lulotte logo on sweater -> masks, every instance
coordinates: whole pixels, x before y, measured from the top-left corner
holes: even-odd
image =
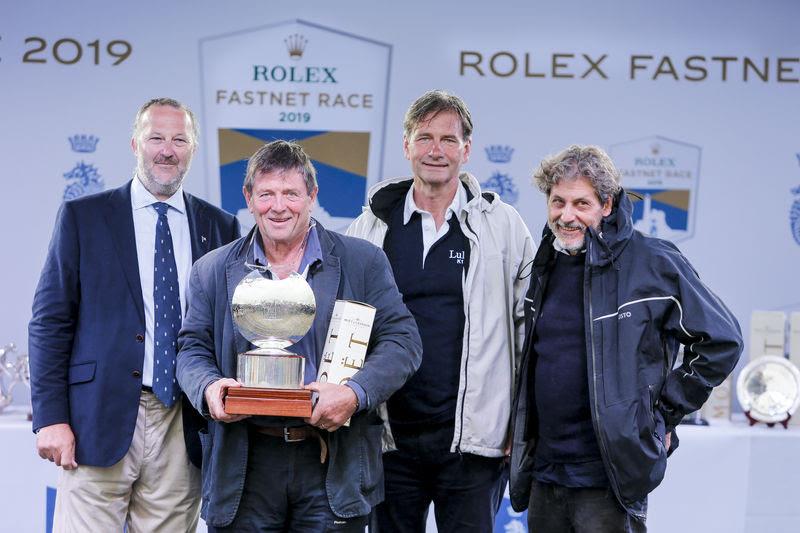
[[[635,228],[645,234],[677,242],[691,238],[694,232],[701,149],[697,146],[659,136],[652,136],[632,141],[619,143],[611,146],[609,152],[620,173],[623,187],[628,191],[636,193],[640,198],[634,200],[633,219]]]

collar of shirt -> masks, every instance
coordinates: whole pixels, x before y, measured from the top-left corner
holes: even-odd
[[[138,177],[134,176],[131,187],[132,206],[134,210],[145,208],[153,204],[161,201],[154,196],[151,192],[147,190],[141,182]],[[182,186],[175,192],[169,199],[162,201],[183,214],[186,212]]]
[[[298,269],[299,273],[304,273],[308,279],[308,274],[305,270],[318,261],[322,262],[322,252],[318,234],[316,229],[316,225],[312,225],[309,232],[305,250]],[[253,241],[253,252],[254,262],[264,266],[268,265],[268,261],[266,257],[258,228],[256,226]]]
[[[459,179],[457,191],[451,203],[448,207],[445,214],[445,220],[449,220],[453,214],[458,214],[467,202],[467,194]],[[408,224],[414,212],[418,212],[422,215],[425,214],[432,216],[429,212],[419,208],[414,201],[413,194],[414,187],[411,185],[405,199],[403,218],[404,225]]]

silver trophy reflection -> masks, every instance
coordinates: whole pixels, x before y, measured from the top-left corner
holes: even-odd
[[[30,379],[29,360],[27,355],[19,355],[13,363],[8,356],[15,352],[16,348],[12,342],[0,349],[0,413],[13,402],[12,392],[17,383],[21,383],[30,388]],[[31,418],[29,410],[27,419]]]
[[[284,279],[268,279],[259,270],[255,269],[236,286],[231,305],[233,319],[242,335],[258,348],[237,355],[237,378],[244,386],[240,388],[229,388],[225,401],[225,411],[230,414],[247,414],[281,416],[310,417],[312,408],[311,391],[303,390],[305,360],[303,356],[288,352],[286,348],[304,336],[312,326],[316,310],[315,298],[311,288],[303,276],[293,273]]]

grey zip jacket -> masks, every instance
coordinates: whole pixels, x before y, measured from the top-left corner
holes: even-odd
[[[609,482],[616,496],[628,513],[641,518],[646,514],[646,496],[663,480],[668,456],[677,446],[677,435],[673,433],[670,451],[664,446],[666,433],[672,431],[685,415],[700,408],[712,390],[726,378],[734,368],[744,347],[738,322],[722,301],[705,286],[691,265],[671,242],[643,235],[632,228],[632,203],[622,190],[616,199],[611,213],[602,220],[600,231],[587,230],[584,284],[585,337],[592,422]],[[532,480],[533,453],[536,443],[536,411],[531,404],[535,355],[529,346],[555,251],[552,232],[545,226],[542,243],[534,262],[525,313],[528,333],[515,402],[510,487],[511,503],[518,512],[528,507]],[[679,344],[684,346],[683,364],[675,366]]]
[[[469,266],[463,286],[465,322],[454,435],[450,451],[490,457],[502,457],[508,448],[512,397],[524,339],[524,299],[534,248],[530,233],[516,210],[504,202],[493,192],[482,192],[476,179],[467,172],[458,176],[472,197],[457,216],[461,227],[470,244]],[[412,178],[406,177],[385,180],[373,186],[368,193],[369,204],[348,229],[347,234],[365,239],[382,248],[387,229],[386,220],[397,202],[403,202],[413,182]],[[395,449],[389,423],[385,422],[384,451]],[[388,420],[384,404],[381,411],[384,421]]]

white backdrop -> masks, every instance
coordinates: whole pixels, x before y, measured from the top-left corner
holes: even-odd
[[[0,6],[0,186],[1,270],[0,345],[13,340],[25,352],[31,299],[45,255],[55,213],[65,194],[118,186],[128,179],[135,162],[129,147],[131,121],[139,104],[154,96],[172,96],[187,103],[198,115],[204,142],[185,185],[189,191],[218,203],[220,193],[217,145],[213,128],[258,127],[276,130],[279,108],[253,107],[246,123],[225,123],[213,102],[201,43],[217,36],[239,34],[288,22],[287,35],[305,31],[298,20],[377,43],[382,52],[371,55],[345,47],[328,49],[324,61],[340,73],[361,71],[357,89],[376,86],[374,105],[382,124],[344,114],[323,124],[308,123],[288,128],[371,131],[366,182],[409,172],[401,150],[403,112],[426,89],[441,88],[461,94],[471,108],[475,124],[472,158],[466,167],[483,182],[501,183],[537,238],[544,220],[544,200],[527,178],[541,158],[571,143],[593,143],[610,149],[628,173],[675,170],[671,178],[635,184],[639,188],[688,191],[671,207],[687,227],[678,244],[709,285],[729,304],[747,334],[752,309],[800,310],[800,284],[796,283],[800,252],[800,220],[792,237],[791,211],[800,212],[800,127],[800,66],[797,30],[800,7],[794,0],[721,2],[684,0],[658,4],[628,1],[497,2],[348,1],[266,2],[257,0],[114,3],[3,0]],[[68,140],[79,133],[100,139],[93,152],[74,152]],[[509,162],[490,161],[484,149],[491,144],[514,148]],[[264,58],[288,65],[292,60],[265,40]],[[320,43],[309,38],[306,57],[312,63]],[[116,67],[110,64],[126,51],[126,44],[112,41],[129,42],[131,53]],[[216,80],[229,89],[245,82],[240,79]],[[247,46],[260,46],[252,37]]]

